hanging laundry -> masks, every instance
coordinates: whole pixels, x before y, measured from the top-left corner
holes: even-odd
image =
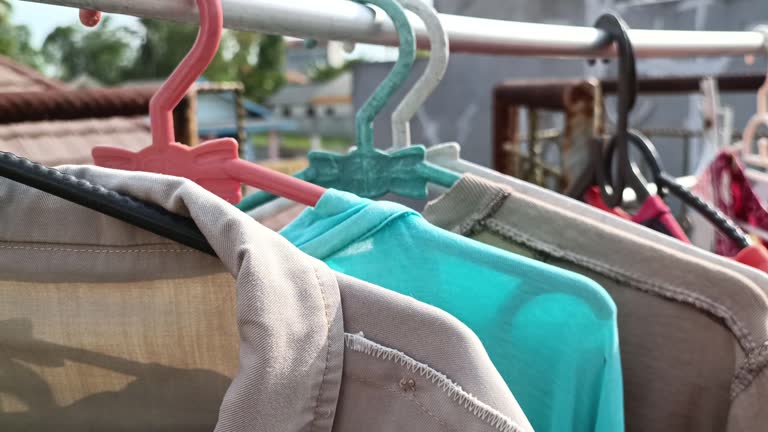
[[[466,174],[459,183],[424,210],[424,217],[437,226],[499,248],[524,255],[581,274],[598,282],[610,293],[618,308],[618,324],[624,385],[625,418],[627,431],[676,431],[683,432],[760,430],[768,419],[768,376],[764,371],[768,364],[763,361],[768,334],[765,324],[768,314],[768,278],[761,274],[764,285],[758,287],[754,281],[735,272],[660,244],[666,238],[655,233],[637,230],[641,237],[620,228],[619,224],[632,228],[626,221],[615,218],[615,226],[609,226],[585,213],[596,211],[580,203],[572,209],[542,201],[549,195],[543,192],[537,197]],[[690,245],[670,240],[681,249],[693,249]]]
[[[739,252],[734,258],[736,261],[765,272],[768,273],[768,250],[762,244],[750,246]]]
[[[603,289],[592,281],[575,274],[506,252],[434,227],[413,211],[395,203],[370,201],[345,192],[329,190],[314,208],[310,208],[280,233],[305,252],[324,261],[333,269],[396,291],[445,310],[460,319],[478,335],[536,431],[623,431],[622,388],[614,305]]]
[[[656,195],[650,197],[643,202],[639,210],[633,216],[620,208],[609,208],[603,201],[598,187],[592,187],[586,193],[585,198],[585,202],[597,208],[619,217],[649,228],[661,233],[677,239],[686,243],[690,243],[690,241],[682,228],[674,217],[668,205],[664,202],[662,198]]]
[[[508,189],[569,213],[574,213],[597,223],[642,239],[646,239],[666,248],[705,262],[714,267],[722,267],[742,275],[758,284],[768,294],[768,275],[757,270],[740,264],[735,261],[663,235],[657,235],[639,225],[620,218],[614,217],[608,213],[581,202],[511,176],[505,175],[491,169],[460,159],[460,147],[455,142],[431,147],[428,151],[430,161],[455,171],[474,175]],[[432,193],[436,196],[446,191],[442,188],[431,187]],[[711,231],[715,229],[709,222],[703,221],[702,225]],[[697,212],[690,216],[698,216]],[[697,231],[701,228],[697,226]]]
[[[240,432],[355,431],[444,430],[445,425],[464,431],[533,431],[528,421],[476,335],[448,313],[402,295],[335,272],[192,181],[163,175],[71,166],[64,171],[108,188],[142,198],[179,214],[189,214],[215,250],[220,260],[37,190],[1,178],[0,235],[0,372],[1,431],[49,431],[54,424],[56,430],[187,431],[191,429]]]
[[[753,190],[751,185],[740,162],[732,152],[724,151],[719,154],[699,178],[695,190],[702,198],[714,204],[726,215],[733,219],[762,230],[768,230],[768,209]],[[737,244],[725,236],[717,232],[713,240],[715,253],[732,258],[742,250]],[[768,239],[762,239],[764,245],[768,244]]]

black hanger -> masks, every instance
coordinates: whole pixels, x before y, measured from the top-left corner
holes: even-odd
[[[616,44],[618,52],[618,111],[615,135],[610,138],[609,143],[617,147],[619,164],[616,175],[605,168],[611,166],[610,160],[604,162],[603,151],[604,143],[602,138],[595,138],[590,146],[590,159],[587,167],[580,177],[567,189],[566,194],[577,199],[582,199],[588,188],[594,185],[600,186],[601,195],[605,203],[611,207],[621,206],[623,199],[623,191],[627,187],[633,190],[641,202],[650,196],[645,180],[631,163],[627,143],[629,135],[629,114],[634,106],[637,95],[637,85],[635,55],[628,33],[628,25],[615,13],[607,13],[600,16],[593,27],[606,31],[604,44]]]
[[[160,207],[108,189],[40,164],[25,159],[8,152],[0,152],[0,176],[48,193],[120,220],[153,233],[172,240],[210,255],[216,256],[215,252],[192,219],[177,215]]]
[[[684,203],[694,209],[723,233],[739,245],[742,249],[751,245],[750,237],[732,221],[720,211],[694,194],[678,183],[676,178],[664,171],[658,152],[649,138],[637,131],[630,131],[628,135],[629,143],[640,152],[651,171],[652,179],[658,186],[658,193],[661,197],[667,191],[678,198]],[[616,145],[612,141],[606,151],[606,161],[612,161]]]

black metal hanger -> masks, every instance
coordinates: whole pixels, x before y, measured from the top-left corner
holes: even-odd
[[[210,255],[216,256],[215,252],[192,219],[177,215],[160,207],[91,183],[87,181],[17,156],[8,152],[0,152],[0,176],[48,193],[120,220],[153,233],[172,240]]]
[[[650,139],[638,131],[630,131],[628,135],[629,143],[639,151],[651,172],[652,180],[658,187],[658,193],[661,197],[665,192],[669,192],[678,198],[684,203],[694,209],[723,233],[739,245],[742,249],[751,245],[750,237],[736,224],[716,208],[695,195],[679,183],[676,178],[665,171],[658,153]],[[612,141],[606,151],[606,162],[611,163],[616,146]]]
[[[565,194],[577,199],[582,199],[588,188],[595,185],[599,186],[603,200],[610,207],[621,206],[623,199],[623,191],[628,187],[634,191],[639,200],[643,200],[650,196],[645,180],[631,163],[627,144],[629,135],[629,114],[634,106],[637,95],[637,85],[635,55],[628,33],[628,25],[615,13],[607,13],[600,16],[594,26],[606,32],[605,44],[616,44],[618,52],[618,63],[619,71],[617,81],[618,110],[615,134],[610,138],[609,143],[616,146],[618,150],[618,163],[616,175],[604,168],[612,166],[611,161],[604,161],[603,153],[604,141],[597,136],[590,145],[590,157],[587,167],[580,177],[569,187]]]

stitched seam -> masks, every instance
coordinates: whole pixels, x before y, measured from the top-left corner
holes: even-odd
[[[358,376],[352,376],[350,379],[369,386],[384,390],[406,400],[413,402],[418,406],[421,411],[428,415],[440,425],[449,430],[456,430],[434,414],[415,397],[415,390],[412,398],[402,392],[394,390],[388,387]]]
[[[465,236],[472,234],[479,224],[496,213],[499,208],[503,205],[510,194],[504,190],[500,190],[495,192],[486,205],[467,219],[464,223],[460,224],[458,230],[458,234]]]
[[[421,217],[421,215],[414,211],[406,211],[388,218],[383,222],[366,232],[350,243],[347,243],[324,254],[318,254],[310,253],[311,256],[322,261],[343,251],[352,244],[366,240],[374,235],[381,230],[385,229],[401,218],[413,216]],[[303,245],[294,245],[303,251],[306,251]]]
[[[110,253],[114,254],[135,253],[166,253],[170,252],[175,253],[186,253],[195,252],[191,249],[80,249],[56,247],[40,247],[18,246],[8,246],[0,245],[0,249],[9,250],[27,250],[49,252],[64,252],[87,253]]]
[[[465,391],[444,374],[412,358],[401,352],[378,344],[365,338],[360,334],[353,334],[345,333],[345,344],[350,350],[370,356],[380,360],[392,362],[404,367],[411,372],[417,374],[431,382],[448,395],[453,401],[462,406],[471,414],[493,427],[500,432],[522,432],[521,428],[511,419],[499,412],[494,410],[478,399]]]
[[[509,240],[519,242],[533,249],[548,253],[553,256],[596,270],[620,283],[625,284],[640,290],[679,302],[690,304],[721,319],[738,340],[739,344],[749,358],[754,351],[760,348],[754,342],[750,333],[742,323],[726,308],[708,299],[680,289],[674,290],[655,284],[644,281],[639,276],[611,266],[596,260],[591,260],[551,246],[533,239],[495,220],[484,221],[484,226],[493,232]],[[739,368],[732,379],[731,388],[731,400],[740,392],[750,386],[754,379],[768,364],[768,360],[761,362],[753,367],[745,363]]]
[[[747,357],[735,373],[734,380],[731,387],[731,400],[735,399],[740,393],[747,389],[758,375],[763,372],[768,364],[768,341],[767,341],[749,353]]]
[[[313,264],[312,266],[314,275],[321,294],[325,313],[323,316],[325,321],[327,334],[326,343],[326,353],[324,369],[315,404],[314,411],[315,415],[312,422],[312,429],[317,430],[317,421],[320,414],[319,410],[320,406],[320,402],[328,373],[330,353],[331,326],[330,321],[329,310],[324,290],[317,271],[317,267]]]
[[[602,274],[620,283],[629,285],[637,289],[664,297],[678,302],[690,304],[721,319],[736,337],[740,345],[745,352],[749,352],[757,346],[750,333],[739,319],[726,308],[707,298],[682,289],[671,289],[656,283],[644,281],[642,277],[633,273],[607,264],[601,261],[577,255],[534,239],[512,228],[493,220],[487,220],[483,224],[486,228],[508,240],[520,242],[529,247],[576,264],[598,271]]]

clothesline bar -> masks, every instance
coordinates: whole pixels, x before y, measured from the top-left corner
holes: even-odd
[[[278,34],[295,37],[357,42],[396,46],[397,40],[394,28],[385,14],[376,14],[370,7],[348,0],[222,0],[225,27],[238,30]],[[587,58],[615,56],[614,48],[605,46],[605,33],[590,27],[585,27],[518,22],[441,14],[444,26],[448,32],[453,52],[563,58]],[[634,30],[630,32],[637,57],[694,57],[698,56],[765,55],[765,35],[755,31],[705,31]],[[68,7],[97,9],[103,12],[183,22],[197,22],[197,12],[191,1],[180,0],[24,0]],[[409,15],[418,36],[419,47],[427,48],[428,40],[423,23],[413,15]]]

